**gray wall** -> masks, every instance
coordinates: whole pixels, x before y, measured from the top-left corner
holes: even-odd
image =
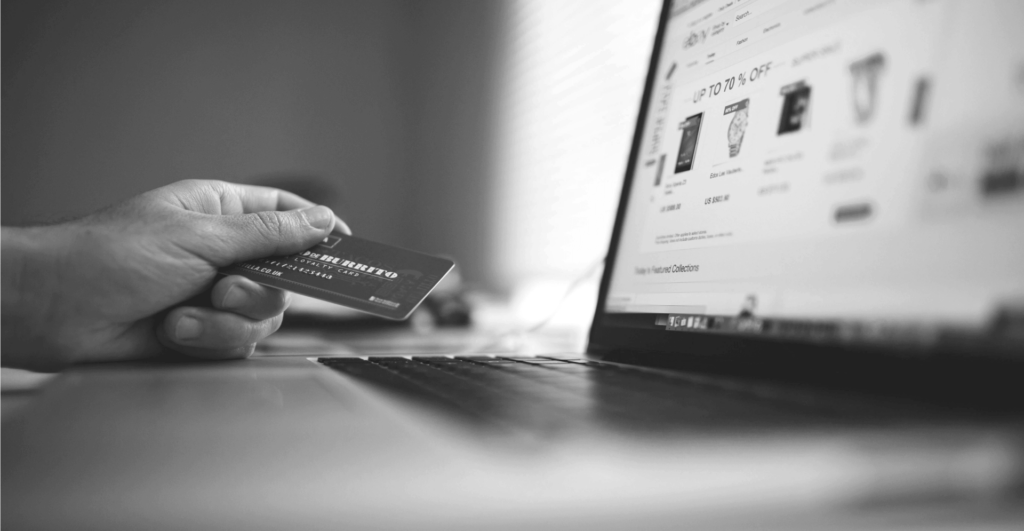
[[[493,252],[494,194],[495,119],[498,70],[501,66],[505,4],[497,1],[461,0],[441,2],[412,2],[412,49],[416,49],[409,68],[413,81],[407,85],[407,97],[413,107],[411,151],[409,225],[417,246],[455,257],[465,277],[476,285],[490,289],[505,288],[494,275]]]
[[[100,1],[3,1],[2,161],[2,224],[25,225],[81,215],[123,198],[183,178],[213,178],[290,185],[337,209],[359,235],[455,256],[469,280],[487,284],[487,216],[489,201],[489,112],[502,3],[466,0],[430,2],[380,1],[228,1],[204,2]]]

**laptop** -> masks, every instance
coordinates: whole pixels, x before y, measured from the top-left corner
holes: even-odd
[[[415,355],[415,348],[384,355],[334,348],[227,363],[139,363],[75,368],[62,375],[3,429],[4,464],[3,523],[15,528],[177,529],[492,528],[788,528],[982,525],[1012,528],[1022,521],[1018,487],[1024,475],[1022,369],[1024,355],[1024,160],[1024,5],[1014,1],[678,0],[664,2],[586,351],[526,355],[503,351]]]

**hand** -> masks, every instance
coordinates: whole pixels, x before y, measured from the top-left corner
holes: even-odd
[[[335,228],[349,234],[348,227],[327,208],[274,188],[195,180],[179,182],[138,196],[74,222],[44,227],[3,229],[3,363],[7,365],[47,371],[80,362],[141,359],[157,356],[168,349],[194,357],[212,359],[242,358],[251,354],[257,342],[277,330],[290,299],[287,292],[262,286],[240,276],[217,277],[217,269],[233,263],[266,256],[295,253],[314,246]]]

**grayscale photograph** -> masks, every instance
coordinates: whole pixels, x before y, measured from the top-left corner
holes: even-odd
[[[2,0],[0,259],[0,527],[6,530],[743,531],[1020,531],[1024,516],[1024,1],[997,0]]]

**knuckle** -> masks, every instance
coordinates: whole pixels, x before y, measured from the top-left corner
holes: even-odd
[[[198,179],[184,179],[172,184],[182,193],[192,194],[207,187],[210,182]]]
[[[284,228],[284,224],[277,212],[269,211],[264,211],[254,214],[254,222],[258,231],[259,231],[265,236],[271,238],[276,238],[282,235]]]

